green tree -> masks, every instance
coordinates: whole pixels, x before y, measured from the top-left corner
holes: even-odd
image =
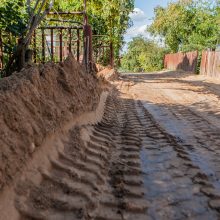
[[[131,26],[131,22],[129,16],[130,12],[132,12],[134,8],[134,0],[87,0],[87,11],[89,19],[89,23],[90,23],[93,29],[93,34],[108,35],[105,40],[108,41],[112,41],[114,45],[116,59],[117,57],[118,59],[120,50],[124,42],[123,37],[127,29],[127,28]],[[61,1],[55,0],[55,9],[58,11],[66,11],[83,10],[83,1],[75,0],[65,0]]]
[[[4,62],[8,62],[8,57],[15,49],[16,43],[16,39],[20,37],[24,31],[26,27],[27,19],[27,14],[25,9],[24,11],[24,1],[22,0],[13,0],[11,1],[4,1],[0,3],[0,15],[1,13],[0,20],[0,30],[1,36],[3,40],[4,53],[8,55],[8,56],[3,57],[5,58]]]
[[[217,8],[218,2],[214,0],[209,1],[205,0],[180,0],[174,3],[170,3],[167,8],[159,7],[155,8],[155,16],[152,25],[147,29],[151,34],[155,36],[160,36],[165,42],[171,50],[173,52],[181,51],[198,50],[200,51],[206,48],[215,48],[219,37],[219,25],[217,21],[218,13]]]
[[[34,31],[49,12],[53,5],[53,0],[32,0],[15,0],[9,1],[3,0],[0,5],[0,10],[1,14],[0,21],[1,45],[1,49],[6,55],[7,64],[4,75],[9,75],[15,70],[21,70],[25,65],[25,57]]]
[[[131,25],[129,15],[134,7],[134,0],[87,0],[87,10],[89,21],[93,29],[93,33],[96,34],[107,35],[105,40],[113,42],[115,51],[116,58],[119,57],[119,52],[123,44],[123,36],[125,33],[127,28]],[[43,10],[48,8],[48,3],[52,1],[48,0],[13,0],[9,1],[5,0],[0,1],[0,29],[3,37],[4,49],[4,53],[8,54],[7,60],[11,57],[11,53],[16,50],[17,50],[16,45],[17,39],[23,37],[27,34],[30,29],[28,22],[35,3],[39,2],[38,6],[41,4],[45,3]],[[83,0],[54,0],[54,2],[52,10],[57,11],[70,11],[68,12],[83,10]],[[75,17],[71,18],[79,22],[80,18]],[[44,24],[49,22],[44,20]],[[32,7],[28,7],[29,4]]]
[[[129,71],[137,72],[144,71],[154,71],[161,70],[163,67],[163,60],[164,56],[167,51],[162,47],[152,40],[147,39],[141,36],[140,36],[133,38],[133,40],[132,41],[128,43],[128,48],[127,52],[123,55],[122,62],[122,69]]]

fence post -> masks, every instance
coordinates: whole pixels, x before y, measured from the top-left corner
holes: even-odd
[[[90,25],[86,24],[85,26],[84,24],[84,62],[86,67],[88,71],[92,70],[93,59],[92,54],[92,29]]]
[[[42,29],[42,62],[45,63],[45,31],[46,30]]]

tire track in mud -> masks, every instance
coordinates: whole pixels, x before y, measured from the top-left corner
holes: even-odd
[[[200,167],[204,172],[209,180],[213,185],[215,189],[215,197],[213,192],[213,198],[219,198],[220,188],[220,168],[219,164],[220,160],[220,148],[219,150],[220,142],[220,136],[219,138],[220,129],[214,125],[206,119],[189,108],[182,106],[172,106],[174,107],[169,109],[175,116],[178,120],[182,120],[186,121],[191,130],[191,134],[192,138],[190,140],[178,138],[180,142],[181,140],[182,145],[188,153],[190,157],[194,164]],[[220,203],[217,207],[217,203],[215,208],[220,209]]]
[[[194,132],[193,133],[195,140],[194,145],[186,142],[185,146],[195,164],[197,164],[203,170],[207,177],[201,182],[205,183],[209,180],[212,184],[212,187],[206,186],[201,189],[201,191],[210,197],[209,203],[210,207],[214,208],[219,211],[220,209],[220,168],[219,164],[220,160],[220,148],[219,150],[220,142],[220,136],[219,138],[220,129],[212,124],[207,120],[201,116],[195,113],[193,110],[185,108],[180,108],[176,107],[172,110],[179,113],[184,119],[189,121]]]
[[[175,137],[167,133],[147,110],[139,100],[137,107],[137,111],[142,124],[146,131],[142,134],[143,140],[143,148],[141,153],[142,161],[142,169],[145,170],[145,187],[148,191],[145,198],[150,199],[150,206],[148,209],[148,215],[155,219],[219,219],[219,214],[215,210],[216,206],[210,205],[210,198],[218,198],[219,193],[216,191],[214,186],[207,176],[200,167],[195,165],[185,146]]]
[[[109,220],[128,220],[167,219],[219,219],[216,199],[210,206],[210,198],[218,198],[213,185],[207,176],[199,167],[194,165],[185,147],[163,129],[143,106],[141,102],[136,102],[131,99],[120,99],[113,96],[109,96],[102,121],[98,124],[79,127],[71,130],[68,139],[64,141],[65,148],[61,153],[58,149],[58,158],[50,158],[51,169],[40,169],[42,179],[38,184],[31,180],[26,180],[18,184],[16,189],[17,195],[15,201],[16,207],[20,214],[22,220],[35,219],[55,220],[84,219]]]
[[[139,154],[141,146],[141,140],[137,131],[140,127],[135,110],[127,112],[127,108],[134,108],[134,103],[124,103],[110,96],[107,100],[105,112],[102,121],[95,125],[72,129],[70,132],[69,139],[64,142],[65,148],[63,152],[58,151],[58,159],[50,158],[51,169],[40,169],[42,179],[39,184],[27,179],[17,184],[16,193],[15,205],[20,214],[22,220],[29,219],[43,219],[47,220],[58,219],[107,219],[111,220],[124,219],[143,219],[146,213],[147,206],[144,197],[144,192],[141,177],[140,161]],[[134,128],[135,122],[137,124]]]

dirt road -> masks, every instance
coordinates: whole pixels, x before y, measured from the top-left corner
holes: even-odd
[[[104,115],[102,121],[96,124],[86,125],[72,129],[67,137],[63,141],[64,151],[58,150],[58,157],[50,159],[50,168],[40,169],[41,179],[38,183],[30,179],[24,181],[17,185],[15,204],[21,219],[45,219],[49,220],[60,219],[85,219],[112,220],[183,219],[219,219],[220,203],[220,138],[219,133],[220,129],[219,102],[220,91],[218,82],[180,73],[168,72],[169,73],[139,74],[127,74],[122,76],[122,80],[116,83],[120,90],[118,94],[113,94],[108,97]]]
[[[146,145],[144,137],[142,144],[141,159],[142,168],[144,171],[144,183],[146,191],[146,199],[151,201],[148,210],[148,214],[155,219],[214,219],[219,218],[216,211],[220,210],[220,171],[220,161],[219,157],[220,149],[220,119],[219,115],[220,111],[220,93],[219,80],[206,78],[181,72],[166,72],[164,73],[142,74],[127,74],[123,76],[123,81],[128,81],[127,86],[124,86],[124,91],[132,96],[142,110],[138,110],[140,119],[144,115],[152,120],[152,125],[141,119],[141,122],[147,130],[147,136],[151,137],[151,146]],[[154,132],[153,126],[156,126],[158,131]]]

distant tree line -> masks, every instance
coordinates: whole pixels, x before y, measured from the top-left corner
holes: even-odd
[[[167,51],[164,47],[157,45],[159,44],[142,36],[134,37],[132,41],[128,43],[128,47],[127,51],[123,56],[121,66],[124,71],[132,71],[136,72],[147,71],[156,71],[162,69],[163,65],[163,58],[165,54]]]
[[[180,0],[169,4],[166,8],[159,6],[155,8],[155,15],[152,23],[147,30],[151,35],[162,42],[163,48],[156,43],[154,43],[150,40],[140,38],[135,38],[129,45],[127,53],[123,56],[122,63],[122,67],[132,71],[137,71],[140,69],[144,69],[144,71],[149,71],[157,70],[162,68],[161,59],[164,53],[172,52],[173,53],[181,51],[186,52],[194,50],[198,50],[200,52],[205,49],[215,49],[218,44],[220,44],[220,0]],[[133,57],[134,50],[137,52],[139,47],[139,52]],[[143,49],[140,45],[140,41],[144,42]]]
[[[165,42],[168,48],[173,52],[181,51],[198,50],[202,50],[208,48],[216,48],[216,46],[219,42],[220,38],[219,7],[219,1],[213,0],[182,0],[175,3],[169,4],[167,8],[159,7],[155,8],[155,16],[152,25],[147,29],[152,35],[161,37]]]

